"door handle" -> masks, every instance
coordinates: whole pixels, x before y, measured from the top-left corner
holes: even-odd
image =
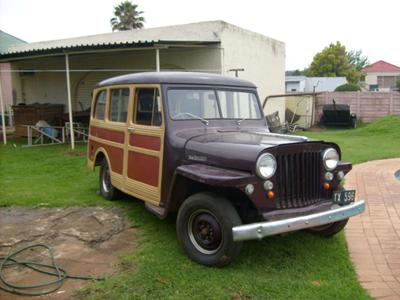
[[[129,133],[133,133],[135,130],[135,128],[133,127],[128,127],[128,131]]]

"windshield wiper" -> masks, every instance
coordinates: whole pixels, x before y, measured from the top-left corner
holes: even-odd
[[[198,119],[199,120],[204,124],[208,126],[209,125],[209,121],[201,117],[191,113],[187,112],[184,112],[179,114],[187,115],[195,119]]]
[[[237,125],[241,125],[242,122],[248,118],[243,118],[239,120],[237,120]]]

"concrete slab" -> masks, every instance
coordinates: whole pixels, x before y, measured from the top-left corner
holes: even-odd
[[[136,240],[136,230],[132,228],[123,213],[117,209],[107,209],[99,207],[93,208],[69,208],[63,209],[10,207],[12,208],[0,208],[0,256],[4,256],[11,250],[19,249],[25,246],[43,242],[53,248],[56,263],[65,269],[72,275],[88,275],[96,277],[101,277],[112,274],[118,271],[119,257],[124,254],[134,251],[137,244]],[[6,274],[8,280],[15,283],[29,285],[55,279],[46,275],[42,275],[25,268],[13,267],[7,269]],[[88,281],[67,279],[59,290],[54,293],[42,297],[48,299],[72,299],[77,290],[88,284]],[[35,260],[49,263],[48,253],[44,248],[23,253],[23,259]],[[4,300],[15,299],[26,299],[27,297],[13,295],[0,290],[0,299]]]

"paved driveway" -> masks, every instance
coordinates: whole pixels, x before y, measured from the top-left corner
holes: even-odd
[[[400,181],[395,179],[394,174],[400,167],[400,158],[374,161],[356,165],[346,178],[346,187],[357,189],[358,198],[366,200],[367,206],[366,210],[362,215],[351,218],[345,232],[351,257],[355,265],[358,276],[362,286],[368,290],[373,297],[380,299],[400,299]]]

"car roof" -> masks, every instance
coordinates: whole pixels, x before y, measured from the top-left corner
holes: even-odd
[[[113,77],[102,81],[95,86],[100,87],[112,85],[127,84],[177,84],[200,85],[230,86],[235,87],[257,88],[252,82],[234,77],[224,76],[216,74],[193,72],[144,72],[140,73],[136,73]]]

